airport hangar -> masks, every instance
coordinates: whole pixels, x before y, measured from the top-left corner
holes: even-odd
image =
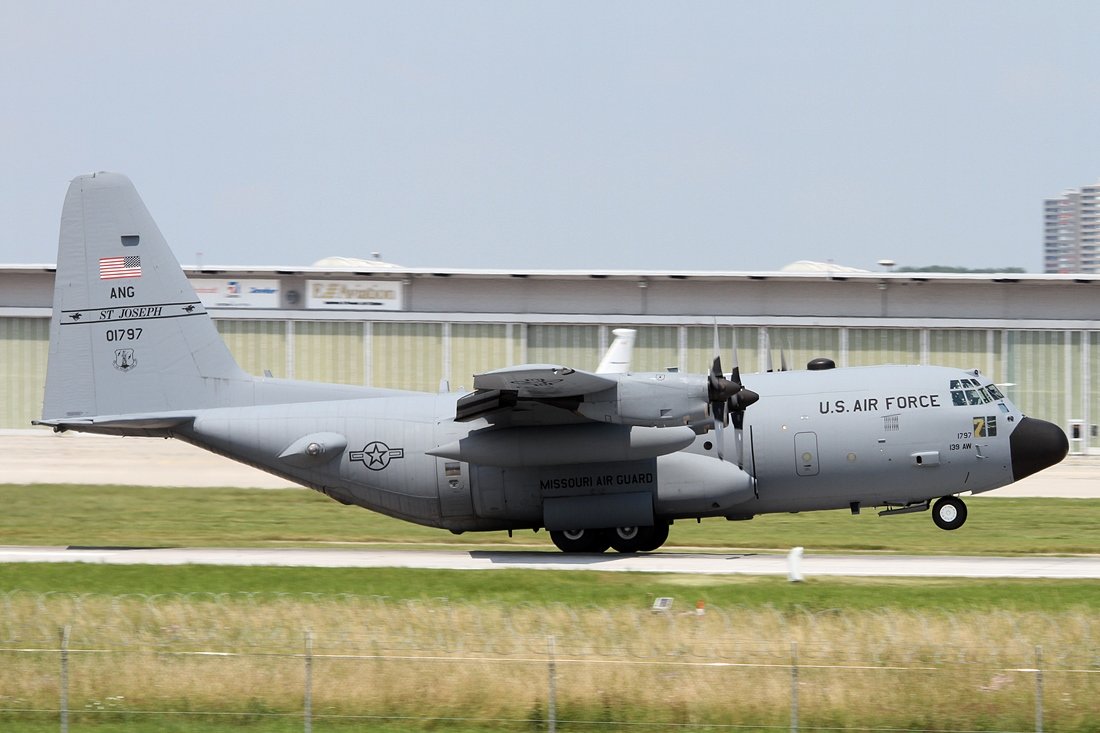
[[[723,364],[729,371],[735,339],[743,374],[768,369],[769,358],[778,369],[782,350],[790,367],[802,369],[810,359],[827,355],[840,367],[879,364],[937,364],[979,370],[992,377],[1025,412],[1064,427],[1073,453],[1100,453],[1100,275],[954,275],[848,271],[708,272],[497,270],[401,268],[374,260],[344,262],[308,267],[184,267],[240,365],[252,374],[431,391],[470,388],[474,373],[519,363],[553,363],[593,370],[619,326],[638,329],[633,369],[706,372],[714,356],[714,328],[717,323]],[[25,429],[40,413],[47,357],[54,271],[51,265],[0,265],[0,378],[5,395],[0,405],[0,429]]]

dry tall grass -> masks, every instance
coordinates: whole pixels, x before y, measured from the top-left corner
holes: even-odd
[[[471,718],[524,721],[545,714],[548,695],[548,638],[554,636],[558,716],[562,719],[662,723],[785,725],[792,702],[792,648],[797,652],[799,709],[804,726],[882,726],[919,729],[1027,729],[1034,721],[1036,674],[1036,646],[1042,647],[1045,718],[1057,730],[1095,730],[1100,710],[1100,611],[1078,610],[1055,614],[1000,611],[952,614],[902,611],[797,613],[755,608],[708,609],[706,614],[657,614],[648,610],[392,602],[366,597],[187,596],[121,597],[15,594],[0,599],[0,709],[47,708],[58,704],[58,627],[70,625],[70,697],[72,709],[298,712],[303,705],[305,630],[312,636],[314,710],[315,714]]]

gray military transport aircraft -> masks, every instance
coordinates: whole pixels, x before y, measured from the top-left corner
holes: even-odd
[[[454,532],[547,528],[557,547],[566,552],[652,551],[664,544],[673,521],[717,516],[736,521],[767,513],[873,507],[890,516],[931,509],[936,526],[956,530],[966,519],[966,506],[956,495],[994,490],[1059,462],[1068,452],[1068,438],[1055,424],[1024,416],[988,378],[975,371],[929,366],[834,367],[828,358],[815,359],[806,370],[746,374],[743,386],[737,366],[726,376],[717,357],[710,374],[629,371],[630,333],[622,333],[594,373],[560,364],[514,366],[475,375],[471,394],[423,393],[250,376],[237,365],[129,179],[117,173],[78,176],[69,187],[62,214],[43,418],[36,424],[102,434],[174,437],[320,491],[337,501]]]

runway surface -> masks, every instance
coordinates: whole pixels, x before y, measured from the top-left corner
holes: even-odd
[[[698,554],[662,552],[645,555],[623,555],[618,553],[569,555],[549,552],[361,550],[197,548],[86,548],[0,546],[0,563],[21,562],[80,562],[110,564],[205,565],[372,568],[389,567],[465,570],[521,569],[548,570],[584,570],[686,574],[787,576],[789,567],[786,554]],[[1100,557],[982,557],[865,555],[810,555],[801,558],[801,573],[808,578],[818,576],[892,577],[1100,579]]]

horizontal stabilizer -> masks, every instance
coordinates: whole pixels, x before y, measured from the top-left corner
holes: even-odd
[[[68,418],[36,420],[31,424],[52,427],[55,432],[73,431],[106,434],[142,434],[159,435],[168,433],[173,429],[190,422],[195,419],[193,414],[147,415],[110,416],[83,418]]]

